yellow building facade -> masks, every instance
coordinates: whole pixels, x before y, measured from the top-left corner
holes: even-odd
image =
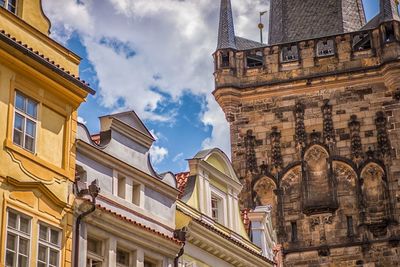
[[[49,37],[50,22],[43,12],[40,0],[2,0],[0,4],[0,217],[0,266],[72,266],[72,255],[73,215],[72,204],[74,200],[72,191],[75,174],[75,149],[74,145],[77,125],[77,109],[89,93],[95,93],[89,86],[78,78],[79,57],[56,42]]]

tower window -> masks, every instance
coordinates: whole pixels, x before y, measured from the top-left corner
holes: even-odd
[[[372,48],[370,35],[367,31],[367,33],[363,33],[357,34],[353,36],[353,40],[352,45],[353,51],[358,51],[367,50]]]
[[[353,217],[351,216],[347,216],[347,235],[348,237],[352,237],[354,236],[353,223]]]
[[[297,45],[290,45],[292,46],[283,47],[281,53],[281,59],[283,63],[288,62],[297,61],[299,58],[298,53],[298,49]]]
[[[383,26],[383,30],[382,31],[383,35],[383,39],[384,43],[386,43],[390,42],[395,41],[395,34],[394,30],[393,25],[392,23],[387,23],[387,24]]]
[[[322,40],[317,43],[317,56],[320,57],[329,56],[334,55],[334,41],[332,40]]]
[[[16,14],[17,4],[17,0],[0,0],[0,6],[2,6],[2,7],[7,9],[9,11],[15,14]]]
[[[294,221],[292,222],[291,223],[291,240],[292,242],[296,242],[298,239],[297,224],[298,223]]]
[[[263,66],[263,55],[261,51],[254,52],[252,52],[248,53],[246,58],[247,66],[248,67],[258,67]]]
[[[230,66],[229,53],[230,52],[225,52],[221,54],[221,67],[228,67]]]

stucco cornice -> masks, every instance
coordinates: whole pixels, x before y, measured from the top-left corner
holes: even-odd
[[[132,176],[139,182],[147,186],[148,186],[154,190],[164,194],[174,199],[179,195],[179,190],[168,185],[158,178],[150,175],[110,155],[104,152],[100,147],[96,147],[83,141],[78,139],[76,142],[77,146],[77,150],[84,155],[91,158],[95,158],[99,163],[103,164],[112,168],[116,167],[121,169]]]

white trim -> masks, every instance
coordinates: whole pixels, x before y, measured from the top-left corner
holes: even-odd
[[[222,206],[223,207],[218,207],[218,217],[219,217],[217,221],[221,224],[225,226],[228,226],[228,219],[227,200],[227,195],[222,191],[212,185],[210,185],[210,196],[208,199],[209,214],[208,214],[212,219],[212,213],[211,202],[212,196],[214,196],[219,199]]]

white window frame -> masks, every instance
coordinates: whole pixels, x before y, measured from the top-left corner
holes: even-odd
[[[33,154],[36,152],[36,146],[38,126],[38,118],[39,102],[17,90],[15,91],[14,108],[14,114],[13,131],[12,136],[13,134],[13,144],[14,144]],[[27,113],[27,107],[28,101],[30,101],[36,104],[36,117],[33,117]],[[26,133],[27,124],[28,120],[33,122],[35,126],[34,132],[34,136],[32,136]],[[20,110],[17,106],[16,103],[18,94],[24,98],[24,110]],[[18,129],[15,128],[17,115],[22,117],[23,119],[22,131]],[[26,136],[27,136],[33,139],[33,150],[28,149],[26,146],[25,140]],[[21,144],[17,143],[14,139],[14,133],[15,131],[20,132],[22,135],[22,142]]]
[[[227,194],[222,191],[211,185],[210,184],[211,197],[208,202],[209,204],[210,217],[212,218],[212,209],[211,204],[212,198],[213,196],[219,200],[218,214],[218,218],[216,221],[221,224],[226,226],[227,222],[228,215],[227,204]]]
[[[12,6],[10,2],[13,0],[3,0],[4,4],[5,5],[1,6],[10,12],[14,14],[17,14],[18,0],[15,0],[15,6],[13,6],[14,8],[14,12],[12,12],[9,8],[9,6]]]
[[[89,251],[87,247],[86,246],[87,255],[86,264],[89,259],[90,262],[95,261],[101,262],[100,266],[104,266],[104,259],[105,261],[104,252],[104,241],[94,237],[90,236],[88,236],[86,240],[91,239],[95,241],[100,243],[100,254],[94,253],[96,252]],[[90,264],[92,264],[91,262]]]
[[[11,267],[18,266],[19,256],[22,255],[26,257],[27,259],[28,266],[30,265],[31,240],[32,218],[12,209],[8,209],[7,212],[7,221],[6,242],[6,250],[4,262],[6,262],[7,252],[10,251],[15,253],[15,265]],[[28,248],[27,255],[21,254],[19,250],[20,240],[22,238],[28,240]],[[8,234],[16,236],[16,244],[15,251],[13,251],[7,248],[8,236],[10,235]],[[22,232],[20,229],[20,219],[22,218],[27,219],[29,220],[28,227],[28,233]],[[10,213],[14,213],[17,217],[16,222],[16,229],[9,226],[9,215]],[[8,267],[7,264],[6,267]]]
[[[60,267],[61,265],[61,254],[62,234],[62,230],[41,222],[39,222],[38,225],[38,237],[37,258],[37,265],[39,261],[44,264],[45,264],[46,267]],[[58,254],[57,265],[50,265],[50,252],[51,250],[56,251]],[[44,262],[40,260],[39,259],[39,250],[40,246],[41,246],[45,247],[46,251],[46,261]],[[40,227],[42,226],[47,228],[47,239],[49,240],[44,240],[40,238]],[[51,232],[52,230],[57,232],[58,234],[58,244],[55,244],[51,242]]]

